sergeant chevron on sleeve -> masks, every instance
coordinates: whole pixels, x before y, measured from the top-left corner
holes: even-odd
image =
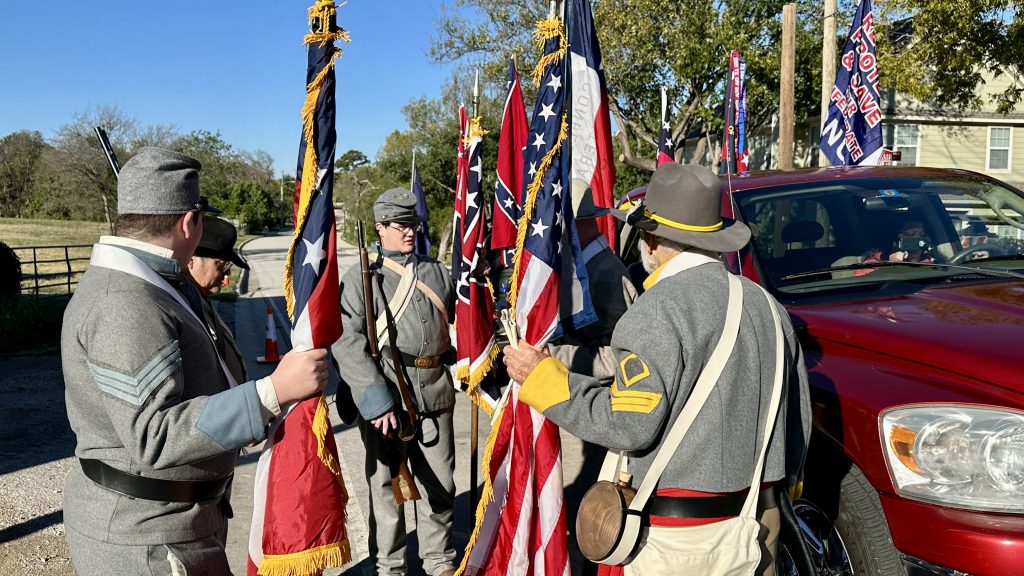
[[[175,151],[146,147],[127,162],[119,174],[116,236],[104,236],[94,247],[89,266],[65,312],[61,345],[68,417],[75,435],[77,463],[65,480],[64,520],[71,559],[78,574],[202,573],[230,574],[223,541],[229,508],[224,497],[241,447],[264,439],[268,422],[281,413],[281,407],[320,392],[326,381],[326,352],[322,350],[287,354],[270,377],[238,384],[216,345],[217,320],[204,313],[203,299],[185,272],[203,233],[202,212],[215,211],[199,193],[200,162]]]

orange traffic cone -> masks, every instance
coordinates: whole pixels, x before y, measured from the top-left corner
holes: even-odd
[[[275,327],[272,308],[267,306],[267,324],[265,340],[265,355],[256,357],[257,362],[263,364],[275,363],[280,361],[280,357],[277,345]]]

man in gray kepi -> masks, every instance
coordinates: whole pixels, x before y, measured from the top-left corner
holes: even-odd
[[[404,509],[395,502],[388,448],[407,461],[421,497],[415,504],[419,551],[426,573],[435,576],[454,573],[455,552],[452,541],[454,494],[454,438],[452,417],[455,401],[454,387],[443,356],[451,349],[448,323],[453,313],[453,286],[448,270],[436,260],[414,253],[415,234],[421,223],[415,212],[416,200],[411,191],[398,188],[385,191],[373,204],[375,227],[380,238],[378,260],[370,266],[374,274],[382,278],[383,294],[374,278],[373,293],[378,341],[381,345],[383,374],[369,354],[366,326],[366,306],[359,267],[351,267],[342,278],[341,305],[345,332],[333,349],[343,375],[350,386],[360,416],[357,421],[366,449],[365,469],[370,507],[368,519],[370,556],[379,574],[406,574],[406,529]],[[402,370],[421,425],[415,439],[384,441],[399,424],[397,415],[403,408],[394,371]],[[394,366],[388,344],[385,308],[390,303],[401,365]]]
[[[125,164],[119,176],[116,236],[105,236],[94,246],[89,266],[65,312],[61,345],[68,417],[77,439],[74,464],[65,481],[64,518],[67,539],[75,570],[82,575],[137,574],[230,574],[222,537],[228,509],[222,501],[241,447],[264,439],[268,422],[281,413],[281,406],[320,393],[326,381],[326,351],[320,350],[287,354],[270,377],[238,384],[218,355],[200,298],[184,272],[203,232],[201,213],[211,209],[199,193],[199,162],[171,150],[146,147]]]
[[[569,371],[557,358],[521,343],[518,349],[504,348],[510,377],[522,383],[519,398],[575,436],[627,454],[634,487],[640,487],[723,333],[731,282],[720,253],[740,250],[751,235],[745,224],[721,218],[721,187],[718,177],[704,167],[666,163],[655,170],[643,201],[628,204],[614,215],[643,231],[638,246],[649,274],[643,293],[615,326],[611,341],[618,368],[610,387],[601,386],[597,379]],[[739,327],[735,345],[711,394],[676,450],[667,453],[667,465],[646,508],[644,537],[625,571],[625,576],[674,573],[682,565],[700,567],[693,549],[677,553],[683,542],[692,542],[693,527],[738,516],[753,479],[775,379],[777,345],[781,344],[783,363],[780,371],[784,393],[769,439],[762,480],[766,484],[793,485],[799,476],[810,432],[809,396],[801,349],[784,309],[748,279],[740,278]],[[754,484],[759,491],[757,517],[761,525],[761,561],[757,574],[771,573],[780,525],[774,490]],[[777,338],[773,306],[780,316],[782,341]]]

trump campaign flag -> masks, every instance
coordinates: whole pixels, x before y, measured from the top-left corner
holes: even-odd
[[[486,132],[480,128],[480,118],[472,118],[466,130],[466,171],[463,197],[458,204],[460,211],[456,242],[460,243],[459,273],[455,286],[456,297],[455,308],[456,377],[465,384],[465,392],[490,415],[500,395],[495,393],[481,393],[478,387],[491,366],[498,353],[494,327],[494,299],[487,281],[477,272],[483,260],[486,227],[482,183],[483,174],[481,153],[482,137]]]
[[[496,251],[501,250],[501,264],[506,267],[511,266],[516,242],[516,228],[521,212],[521,196],[523,185],[523,154],[527,144],[528,122],[519,79],[514,59],[510,59],[509,66],[508,92],[505,103],[497,151],[497,179],[492,216],[492,227],[490,243],[490,249]]]
[[[570,93],[571,145],[571,186],[573,209],[577,209],[584,194],[590,190],[594,206],[609,208],[614,207],[614,191],[615,175],[608,98],[599,45],[594,25],[590,0],[569,0],[565,6],[565,25],[570,51],[570,69],[567,82]],[[616,246],[616,222],[612,214],[597,218],[599,228],[611,247]]]
[[[313,575],[349,561],[351,556],[345,525],[345,507],[348,499],[324,397],[320,395],[283,408],[286,413],[273,422],[256,470],[253,514],[249,540],[248,574],[274,576]],[[348,40],[348,34],[336,25],[336,7],[332,0],[319,0],[308,10],[311,30],[304,38],[308,46],[307,97],[302,109],[303,128],[296,179],[295,232],[285,265],[285,295],[292,326],[292,349],[303,350],[328,347],[342,335],[332,190],[336,135],[335,130],[334,61],[340,51],[334,47],[334,40]]]
[[[523,212],[519,222],[510,302],[522,341],[541,348],[567,323],[580,327],[596,319],[591,302],[567,187],[569,134],[564,84],[567,41],[559,19],[552,18],[539,22],[534,37],[544,45],[544,53],[533,75],[540,86],[529,131],[526,159],[527,168]],[[496,574],[569,575],[569,568],[558,427],[518,399],[519,383],[510,383],[507,400],[498,407],[483,456],[484,490],[477,512],[476,525],[459,571],[468,575]]]
[[[429,256],[431,246],[428,227],[429,211],[426,202],[425,193],[416,167],[414,150],[413,155],[411,185],[411,190],[415,197],[417,202],[416,207],[416,214],[421,222],[420,226],[416,233],[414,243],[414,251],[415,253]]]
[[[661,124],[658,143],[658,150],[656,162],[656,167],[667,162],[674,162],[674,148],[671,136],[671,126],[668,120],[667,111],[667,91],[664,85],[661,89]]]
[[[883,153],[882,116],[879,100],[878,72],[871,0],[862,0],[854,15],[848,39],[845,44],[832,91],[827,115],[821,133],[820,148],[833,165],[876,165],[881,162]]]

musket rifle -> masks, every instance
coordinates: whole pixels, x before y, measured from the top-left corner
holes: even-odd
[[[366,330],[370,354],[382,377],[387,381],[381,362],[381,355],[376,330],[376,314],[373,290],[373,272],[370,268],[362,221],[357,221],[357,239],[360,269],[366,310]],[[410,398],[402,369],[401,358],[395,342],[396,338],[390,311],[385,304],[388,325],[389,345],[391,349],[396,378],[405,412],[396,411],[399,422],[399,430],[394,430],[389,434],[397,435],[399,440],[408,441],[415,439],[416,433],[416,414]],[[389,466],[392,477],[392,488],[397,504],[421,498],[399,447],[395,445],[395,438],[391,436],[386,438]],[[378,274],[378,283],[382,294],[384,294],[382,282]]]
[[[95,131],[103,151],[115,175],[118,176],[120,171],[120,166],[105,130],[100,126],[95,127]]]

